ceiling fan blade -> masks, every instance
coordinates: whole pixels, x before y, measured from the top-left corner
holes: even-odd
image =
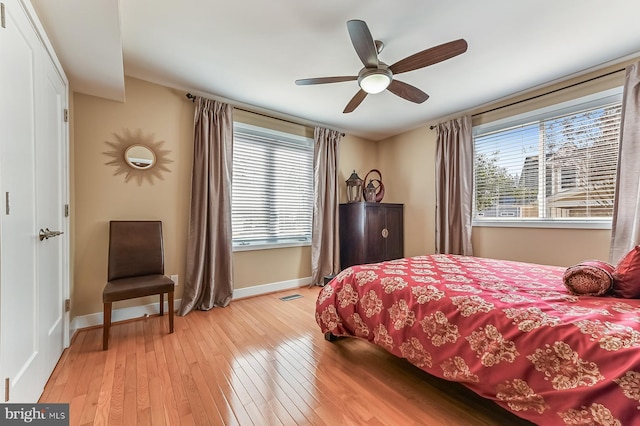
[[[427,100],[430,96],[424,92],[416,87],[398,80],[393,80],[390,84],[387,89],[391,92],[400,97],[409,101],[420,104]]]
[[[353,81],[357,80],[358,76],[337,76],[335,77],[327,77],[315,78],[299,79],[295,81],[295,85],[308,85],[321,84],[342,82],[349,81]]]
[[[359,90],[356,94],[349,102],[345,108],[343,112],[344,113],[349,113],[355,110],[366,97],[368,93],[363,90]]]
[[[395,63],[389,67],[394,74],[398,74],[422,68],[451,58],[466,52],[468,45],[464,39],[459,39],[430,48],[407,57]]]
[[[348,31],[353,45],[359,57],[366,68],[374,68],[378,67],[379,62],[377,54],[377,48],[366,23],[361,20],[351,20],[347,22]]]

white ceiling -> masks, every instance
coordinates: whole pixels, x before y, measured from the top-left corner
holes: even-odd
[[[632,57],[640,53],[639,0],[456,0],[326,0],[322,1],[276,0],[219,1],[215,0],[31,0],[39,15],[75,91],[121,101],[125,98],[124,75],[230,101],[233,105],[250,106],[337,129],[375,141],[537,86]],[[295,79],[356,74],[363,67],[352,46],[345,23],[352,18],[366,21],[374,38],[386,44],[379,58],[388,64],[435,45],[463,37],[468,43],[468,52],[433,66],[395,76],[431,95],[424,104],[413,104],[386,91],[377,95],[369,95],[352,114],[341,113],[358,88],[356,81],[310,86],[295,86]]]

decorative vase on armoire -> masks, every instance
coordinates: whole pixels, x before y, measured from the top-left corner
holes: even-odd
[[[339,208],[340,232],[340,260],[342,269],[358,264],[375,263],[404,257],[403,204],[364,202],[340,204]]]

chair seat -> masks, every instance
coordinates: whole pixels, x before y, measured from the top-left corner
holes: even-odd
[[[111,302],[133,298],[159,294],[160,293],[166,293],[174,291],[174,282],[167,276],[159,274],[141,276],[116,279],[108,282],[103,291],[103,303]]]

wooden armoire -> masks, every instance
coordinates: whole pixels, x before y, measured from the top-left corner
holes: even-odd
[[[403,204],[360,202],[340,204],[339,208],[340,250],[340,260],[342,269],[359,264],[373,263],[400,258],[404,257],[404,248]]]

